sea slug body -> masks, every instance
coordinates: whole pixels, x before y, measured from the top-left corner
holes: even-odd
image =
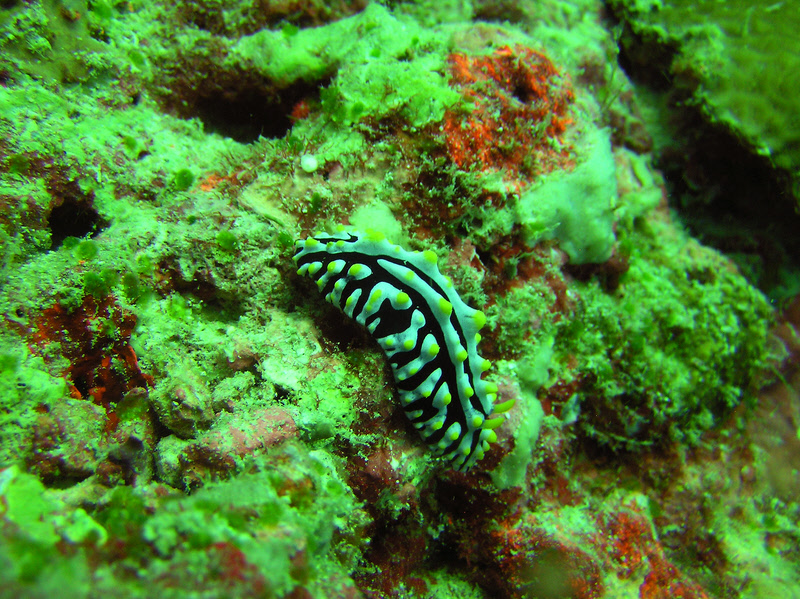
[[[434,252],[410,252],[388,241],[383,234],[375,231],[358,232],[342,229],[332,234],[320,233],[297,242],[294,258],[300,274],[312,277],[327,301],[340,307],[345,314],[367,328],[383,349],[392,367],[401,404],[408,418],[435,453],[444,456],[456,470],[466,470],[482,458],[490,443],[497,439],[494,429],[503,422],[502,413],[509,410],[514,401],[494,405],[498,386],[480,378],[491,364],[477,354],[478,330],[487,322],[485,315],[462,301],[449,278],[439,273]]]

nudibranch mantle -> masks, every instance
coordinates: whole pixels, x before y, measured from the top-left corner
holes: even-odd
[[[497,438],[493,429],[503,422],[501,414],[510,408],[514,401],[495,405],[497,385],[481,379],[481,374],[490,368],[490,363],[478,355],[479,330],[486,322],[485,314],[468,306],[459,296],[450,279],[439,272],[436,255],[432,251],[410,252],[388,241],[382,233],[374,231],[359,232],[342,229],[332,234],[320,233],[297,242],[294,258],[300,274],[312,277],[327,301],[338,306],[345,314],[367,328],[383,349],[393,370],[400,401],[406,415],[433,451],[448,460],[457,471],[470,468]]]

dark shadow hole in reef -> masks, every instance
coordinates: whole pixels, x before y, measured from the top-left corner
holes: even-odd
[[[218,49],[219,54],[215,61],[213,50],[208,57],[185,56],[165,72],[166,80],[162,85],[171,91],[160,100],[165,109],[181,118],[197,118],[203,123],[205,132],[216,133],[244,144],[251,143],[262,137],[272,139],[283,138],[290,130],[298,114],[304,115],[299,107],[318,101],[320,89],[329,84],[330,77],[326,75],[315,81],[297,81],[288,85],[279,85],[257,72],[238,68],[225,68],[218,66],[224,59],[224,52]]]
[[[67,237],[74,237],[81,238],[89,235],[93,237],[97,236],[108,224],[93,206],[92,197],[68,195],[59,198],[58,203],[50,212],[47,221],[51,236],[51,250],[58,249]]]
[[[214,132],[242,143],[251,143],[260,137],[277,138],[283,137],[291,127],[289,115],[291,108],[291,101],[286,97],[274,97],[256,88],[245,88],[237,90],[212,90],[206,95],[199,97],[194,107],[195,114],[204,124],[206,132]]]
[[[474,15],[473,21],[487,21],[497,23],[507,22],[516,23],[523,23],[527,20],[528,16],[524,7],[516,0],[479,0],[473,4]]]
[[[723,252],[734,261],[747,279],[778,303],[798,292],[787,284],[787,273],[800,273],[800,215],[796,213],[790,175],[770,164],[769,158],[759,155],[732,131],[720,124],[711,123],[692,99],[693,90],[700,82],[691,80],[691,74],[682,73],[680,82],[672,73],[672,62],[678,52],[676,47],[636,35],[627,25],[622,25],[619,64],[635,84],[648,90],[655,102],[666,108],[657,125],[671,135],[655,152],[656,166],[664,174],[670,204],[690,232],[702,242]]]
[[[769,164],[768,158],[754,155],[728,131],[698,124],[698,134],[688,143],[677,151],[672,148],[663,150],[657,164],[664,174],[672,203],[691,232],[704,243],[720,250],[732,258],[750,281],[775,299],[781,299],[784,273],[800,271],[800,239],[796,236],[800,226],[800,216],[795,212],[793,199],[786,189],[789,185],[785,174],[777,171]],[[687,120],[701,121],[702,116],[685,114]]]
[[[216,35],[236,38],[254,33],[266,27],[274,28],[283,27],[286,31],[290,31],[290,25],[300,28],[307,27],[317,27],[363,11],[367,4],[366,0],[338,0],[334,2],[272,2],[264,0],[252,3],[241,3],[241,16],[237,15],[237,11],[233,8],[236,3],[232,3],[227,7],[221,2],[197,2],[193,0],[179,0],[175,3],[178,19],[183,24],[188,24]]]

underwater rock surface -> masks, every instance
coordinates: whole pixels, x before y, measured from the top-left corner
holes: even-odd
[[[716,200],[723,185],[709,169],[690,170],[669,148],[691,155],[693,139],[670,131],[670,116],[691,106],[665,105],[633,65],[666,65],[660,43],[635,45],[670,20],[663,38],[685,44],[686,74],[698,67],[687,51],[713,27],[732,37],[730,13],[697,30],[676,3],[570,2],[335,2],[37,0],[0,6],[0,443],[0,587],[8,596],[127,597],[668,598],[757,598],[799,596],[800,304],[793,250],[779,234],[747,255],[748,221],[715,221],[717,245],[695,229],[697,213],[674,178],[682,168],[698,195]],[[390,365],[368,331],[326,303],[292,261],[295,241],[340,226],[374,232],[438,261],[441,276],[469,306],[486,314],[479,352],[494,365],[482,375],[505,410],[484,457],[467,472],[457,472],[432,453],[403,415]],[[791,128],[781,128],[783,100],[765,122],[726,106],[711,74],[693,87],[714,119],[737,131],[730,145],[744,156],[769,148],[767,201],[780,203],[781,180],[795,169]],[[771,43],[764,24],[785,6],[752,9],[738,32]],[[757,91],[747,101],[770,104],[773,91]],[[767,211],[759,223],[792,224]]]

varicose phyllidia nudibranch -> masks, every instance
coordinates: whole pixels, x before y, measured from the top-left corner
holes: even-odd
[[[410,252],[388,241],[383,234],[375,231],[358,232],[341,229],[332,234],[320,233],[297,242],[294,258],[300,274],[312,277],[328,302],[335,304],[348,316],[367,328],[383,349],[393,370],[400,401],[406,415],[435,453],[444,456],[456,470],[465,470],[471,467],[497,438],[494,431],[503,421],[502,413],[512,408],[513,400],[495,405],[497,385],[481,379],[481,374],[490,368],[490,363],[477,354],[478,330],[487,322],[485,315],[462,301],[449,278],[439,273],[436,256],[432,251]]]

